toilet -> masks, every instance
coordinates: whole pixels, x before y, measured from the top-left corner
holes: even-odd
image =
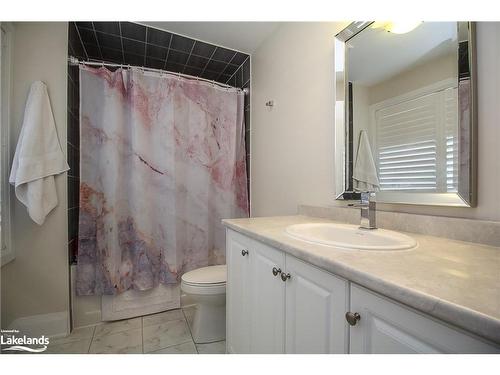
[[[205,267],[193,270],[182,275],[181,280],[181,290],[192,299],[196,305],[196,309],[191,329],[193,337],[194,343],[206,343],[224,340],[225,336],[226,323],[225,319],[226,313],[226,281],[227,269],[226,265],[219,265]]]

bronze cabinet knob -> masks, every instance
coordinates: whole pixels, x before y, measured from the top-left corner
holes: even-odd
[[[357,323],[361,318],[360,314],[358,313],[347,312],[345,315],[345,317],[347,321],[351,326],[355,326]]]
[[[281,273],[281,278],[284,283],[285,281],[286,283],[287,279],[290,279],[291,276],[290,273]]]

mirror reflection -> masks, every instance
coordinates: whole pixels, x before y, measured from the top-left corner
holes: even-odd
[[[352,189],[356,191],[386,191],[447,193],[457,192],[458,182],[458,39],[456,22],[420,22],[409,24],[375,22],[345,42],[347,98],[350,123],[349,142],[352,149]]]

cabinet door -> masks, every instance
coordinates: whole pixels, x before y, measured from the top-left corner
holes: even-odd
[[[360,314],[360,319],[355,326],[350,327],[350,353],[381,353],[390,354],[405,353],[409,354],[414,353],[499,353],[500,349],[468,334],[458,329],[453,328],[432,318],[351,283],[351,312],[356,312]]]
[[[284,353],[284,324],[285,284],[281,279],[279,273],[275,276],[272,271],[274,267],[279,268],[283,270],[284,262],[284,253],[280,251],[256,242],[251,255],[251,270],[253,281],[251,303],[251,319],[252,323],[250,344],[252,353]]]
[[[296,353],[300,354],[315,353],[347,353],[348,347],[348,326],[344,316],[348,308],[348,282],[316,267],[303,262],[287,254],[286,259],[286,272],[291,274],[286,283],[286,353]]]
[[[248,239],[230,230],[226,230],[226,237],[227,282],[226,289],[226,343],[228,352],[242,354],[250,352],[250,315],[249,311],[250,305],[250,289],[252,285],[251,281],[250,264],[250,257],[253,256],[253,252],[250,248]]]

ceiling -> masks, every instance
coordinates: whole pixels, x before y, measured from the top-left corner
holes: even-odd
[[[179,34],[217,45],[247,53],[253,53],[268,36],[270,36],[280,23],[278,22],[141,22],[139,23]]]
[[[376,84],[413,67],[436,58],[457,52],[457,29],[456,22],[424,22],[411,32],[403,34],[396,34],[388,32],[380,28],[376,29],[369,27],[351,39],[347,43],[348,48],[349,80],[368,86]]]

